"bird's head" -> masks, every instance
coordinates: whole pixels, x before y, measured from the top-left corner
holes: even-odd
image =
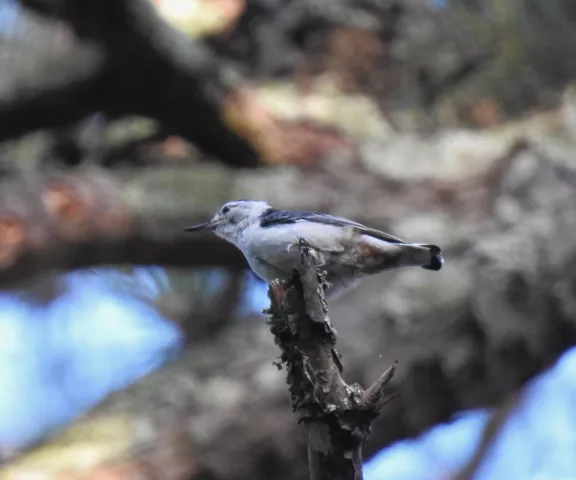
[[[213,230],[217,235],[225,239],[233,242],[243,230],[245,228],[254,222],[259,221],[261,215],[267,210],[271,208],[269,204],[263,201],[241,200],[227,202],[221,206],[208,222],[185,228],[185,231]]]

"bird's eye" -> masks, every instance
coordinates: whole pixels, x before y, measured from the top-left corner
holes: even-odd
[[[226,206],[222,208],[222,212],[223,214],[227,214],[230,210],[230,207],[228,206]]]

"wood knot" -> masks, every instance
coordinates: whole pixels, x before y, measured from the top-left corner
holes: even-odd
[[[26,234],[25,228],[22,222],[15,218],[5,217],[0,218],[0,267],[6,267],[13,264],[22,250]]]

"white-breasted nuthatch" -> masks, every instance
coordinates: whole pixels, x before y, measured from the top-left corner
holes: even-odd
[[[285,280],[291,277],[293,269],[300,265],[299,243],[301,238],[316,251],[321,268],[327,271],[327,280],[331,284],[326,295],[333,298],[339,293],[356,285],[361,277],[404,266],[416,266],[435,271],[440,270],[444,262],[440,248],[435,245],[408,243],[393,236],[353,221],[317,212],[276,210],[263,201],[239,200],[226,202],[208,222],[184,229],[188,231],[212,230],[220,237],[232,243],[242,251],[252,269],[259,277],[268,282],[278,279]]]

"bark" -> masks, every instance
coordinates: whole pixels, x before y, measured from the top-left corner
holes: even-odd
[[[348,385],[342,377],[343,367],[335,347],[337,334],[327,315],[328,309],[323,290],[324,274],[318,272],[313,257],[313,251],[301,242],[300,249],[302,258],[301,267],[294,274],[290,285],[275,282],[270,286],[269,295],[271,303],[268,321],[276,343],[281,349],[281,361],[287,371],[287,381],[291,395],[292,407],[307,430],[310,479],[315,480],[362,480],[362,444],[369,434],[372,420],[378,416],[378,411],[389,400],[383,392],[394,371],[393,366],[365,392],[359,385]]]

